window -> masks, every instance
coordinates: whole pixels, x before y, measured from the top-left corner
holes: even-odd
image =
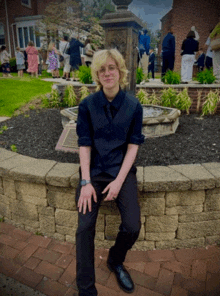
[[[27,25],[23,27],[18,27],[18,33],[19,47],[22,48],[26,48],[28,46],[28,42],[31,41],[33,41],[36,47],[39,48],[41,46],[40,37],[36,34],[35,30],[37,30],[38,29],[34,27],[36,26],[31,25],[29,26]]]
[[[5,45],[5,37],[4,28],[3,24],[0,23],[0,45]]]
[[[31,8],[31,0],[21,0],[21,4],[30,8]]]

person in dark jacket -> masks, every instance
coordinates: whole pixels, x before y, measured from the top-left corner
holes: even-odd
[[[136,169],[134,163],[140,144],[144,142],[142,131],[143,110],[141,105],[137,99],[122,90],[127,84],[127,71],[124,59],[117,49],[97,51],[94,55],[91,67],[93,79],[97,84],[99,91],[85,98],[79,105],[77,124],[77,129],[80,163],[80,180],[76,195],[76,202],[78,209],[78,227],[76,233],[76,279],[79,292],[79,296],[98,296],[95,284],[94,248],[95,226],[101,202],[115,202],[121,215],[121,223],[115,243],[110,249],[107,261],[107,266],[116,276],[120,288],[129,293],[133,292],[134,284],[128,272],[123,265],[127,252],[133,245],[137,239],[140,231],[140,208],[138,204],[137,191]]]
[[[200,48],[199,50],[199,54],[198,58],[196,62],[198,68],[198,72],[199,72],[203,71],[205,64],[205,55],[203,51],[203,48]]]
[[[195,52],[198,52],[199,46],[199,42],[193,38],[195,38],[195,33],[194,31],[190,31],[187,36],[187,38],[183,41],[181,49],[182,49],[182,54],[181,52],[182,57],[181,68],[181,79],[182,83],[187,83],[191,81],[192,79],[193,69],[193,65],[195,61]]]
[[[80,52],[80,47],[84,47],[84,43],[83,45],[79,40],[75,38],[76,36],[75,34],[74,36],[71,40],[69,45],[69,49],[67,50],[67,54],[71,55],[70,56],[70,64],[73,76],[73,81],[75,81],[74,71],[79,69],[79,65],[80,67],[82,64]]]
[[[154,50],[152,49],[150,49],[149,61],[148,70],[148,76],[150,72],[152,73],[152,77],[153,79],[155,78],[154,73],[155,61],[155,57]]]
[[[172,72],[174,68],[175,54],[175,38],[173,35],[174,31],[174,27],[172,24],[169,28],[169,33],[164,37],[162,45],[162,81],[163,79],[164,74],[165,76],[166,71],[171,70]]]

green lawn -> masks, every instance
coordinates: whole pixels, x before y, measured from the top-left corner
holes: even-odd
[[[0,79],[0,116],[12,116],[15,110],[31,101],[37,96],[43,94],[50,93],[53,82],[46,82],[36,78],[31,78],[26,76],[22,78],[17,77]]]

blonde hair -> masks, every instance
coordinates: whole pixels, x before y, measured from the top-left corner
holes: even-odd
[[[48,50],[50,53],[53,49],[55,43],[54,42],[50,42],[48,48]]]
[[[16,50],[19,51],[20,51],[20,47],[16,47]]]
[[[34,46],[34,42],[33,41],[29,41],[28,44],[28,46]]]
[[[98,72],[101,68],[106,62],[107,59],[110,58],[114,60],[118,68],[119,72],[119,77],[120,75],[119,82],[121,88],[126,88],[124,87],[128,84],[127,79],[128,71],[126,67],[124,58],[123,57],[120,52],[116,49],[107,49],[98,51],[94,54],[91,67],[91,71],[93,79],[96,82],[97,86],[97,90],[103,89],[102,88],[102,84],[101,84],[99,79]]]

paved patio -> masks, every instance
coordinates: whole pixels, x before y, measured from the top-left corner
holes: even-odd
[[[77,291],[75,277],[76,261],[74,244],[61,242],[57,240],[32,234],[32,233],[19,229],[7,223],[0,223],[0,284],[2,278],[6,276],[12,278],[7,281],[8,285],[15,286],[17,282],[21,282],[20,288],[29,290],[28,294],[18,294],[19,290],[14,294],[10,295],[20,295],[77,296]],[[131,295],[139,296],[220,296],[220,248],[217,246],[210,246],[206,248],[192,249],[161,250],[143,251],[129,251],[125,263],[136,285],[135,292]],[[106,265],[108,250],[104,249],[98,249],[95,254],[96,274],[97,288],[100,296],[122,296],[127,294],[120,290],[117,284],[114,274],[109,271]],[[8,287],[0,288],[0,295],[9,295],[2,292]]]

